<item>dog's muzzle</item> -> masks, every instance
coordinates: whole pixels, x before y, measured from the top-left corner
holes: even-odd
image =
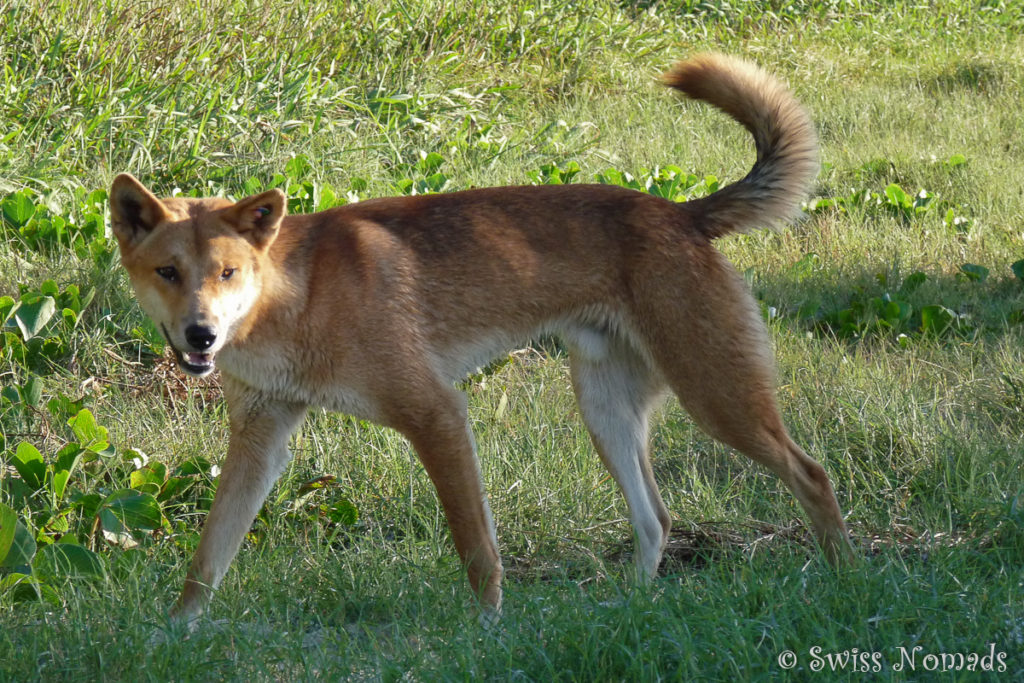
[[[165,338],[170,346],[181,369],[187,374],[199,377],[205,376],[213,371],[215,366],[215,354],[201,350],[197,351],[183,351],[174,344],[165,326],[161,323],[161,328]],[[194,325],[190,325],[185,331],[186,340],[192,348],[206,349],[213,345],[216,340],[216,336],[210,328]]]

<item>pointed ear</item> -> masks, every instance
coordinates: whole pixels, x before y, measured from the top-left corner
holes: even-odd
[[[112,230],[121,247],[122,251],[135,244],[147,235],[158,225],[168,217],[164,204],[130,174],[120,174],[114,179],[110,193],[111,223]]]
[[[224,209],[223,219],[256,246],[260,248],[268,248],[276,237],[282,220],[286,213],[286,197],[280,189],[273,189],[268,191],[242,199],[232,206]]]

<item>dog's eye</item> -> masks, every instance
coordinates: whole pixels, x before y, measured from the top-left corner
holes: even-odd
[[[165,266],[163,267],[156,268],[156,273],[168,282],[175,282],[180,278],[177,269],[173,266]]]
[[[221,280],[227,280],[231,278],[235,271],[235,268],[225,268],[221,274]]]

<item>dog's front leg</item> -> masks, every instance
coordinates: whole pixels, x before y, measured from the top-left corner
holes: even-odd
[[[262,504],[290,458],[287,446],[289,437],[305,415],[305,405],[270,400],[247,392],[226,378],[223,384],[229,407],[231,433],[228,451],[212,506],[204,527],[198,548],[191,565],[182,595],[171,616],[177,621],[188,623],[200,615],[225,574]]]

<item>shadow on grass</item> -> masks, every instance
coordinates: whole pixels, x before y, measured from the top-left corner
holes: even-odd
[[[813,554],[816,547],[814,538],[800,520],[794,520],[784,525],[773,525],[759,522],[747,524],[713,521],[693,523],[675,520],[659,568],[660,576],[687,570],[701,570],[715,563],[739,562],[742,556],[756,553],[775,552],[786,549]],[[583,561],[569,561],[563,557],[550,560],[503,555],[506,578],[522,582],[539,581],[544,582],[575,581],[585,583],[600,578],[600,565],[605,564],[628,572],[632,565],[634,549],[633,539],[623,535],[621,540],[610,543]]]
[[[960,92],[984,95],[997,95],[1014,80],[1014,73],[1019,68],[1007,63],[994,63],[968,59],[956,63],[943,65],[942,69],[932,74],[922,74],[919,79],[925,91],[934,95],[947,95]]]
[[[994,268],[964,263],[956,274],[919,271],[904,272],[892,267],[865,267],[841,273],[829,272],[818,266],[814,254],[801,258],[785,275],[757,277],[752,289],[767,319],[778,322],[791,329],[855,344],[867,341],[905,346],[918,340],[958,343],[980,337],[997,337],[1024,330],[1024,281],[1009,268]]]

